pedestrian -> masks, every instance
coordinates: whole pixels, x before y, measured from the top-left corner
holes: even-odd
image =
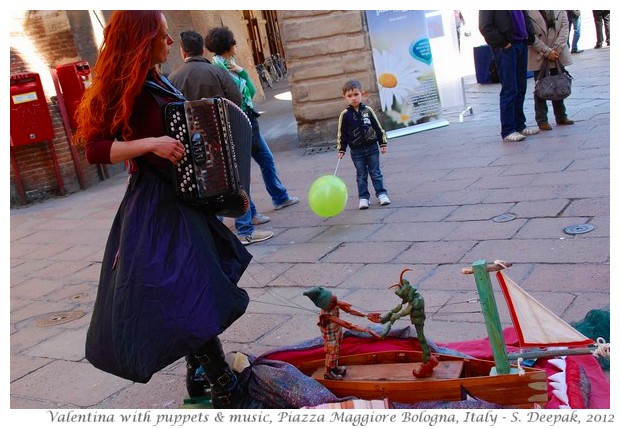
[[[558,71],[556,60],[560,61],[565,66],[573,63],[568,50],[567,42],[568,38],[568,18],[565,10],[529,10],[528,14],[531,20],[536,35],[534,43],[529,47],[528,62],[528,69],[534,71],[534,80],[538,81],[545,58],[549,63],[551,75],[557,75]],[[547,101],[537,96],[534,91],[535,118],[540,130],[551,130],[552,128],[548,121],[548,108]],[[553,100],[552,104],[556,125],[571,125],[575,122],[567,117],[564,100]]]
[[[610,10],[593,10],[593,15],[596,32],[597,41],[593,49],[598,49],[602,47],[604,39],[603,35],[604,33],[606,44],[609,48],[610,44]]]
[[[524,140],[528,136],[539,133],[539,127],[527,127],[523,108],[525,96],[527,89],[527,74],[528,46],[534,42],[534,32],[531,24],[524,11],[520,10],[480,10],[479,15],[479,29],[486,42],[492,48],[497,66],[501,86],[500,95],[500,110],[501,136],[505,142],[516,142]]]
[[[349,107],[341,112],[338,122],[337,144],[338,158],[341,159],[345,154],[348,146],[350,150],[351,158],[356,169],[356,177],[360,210],[368,209],[370,196],[368,188],[368,176],[370,176],[376,195],[381,206],[387,205],[391,203],[384,185],[382,173],[380,167],[380,154],[387,154],[387,135],[381,126],[373,109],[362,102],[363,91],[361,83],[356,80],[350,80],[345,83],[342,89],[342,93]]]
[[[578,49],[578,42],[580,38],[581,18],[581,14],[580,10],[567,10],[568,24],[568,33],[567,43],[571,49],[571,53],[582,53],[583,50]],[[570,43],[570,39],[571,27],[573,30],[572,44]]]
[[[245,312],[249,301],[248,294],[236,285],[250,262],[251,256],[230,230],[212,213],[202,208],[187,204],[177,198],[172,180],[172,168],[184,155],[184,144],[166,134],[162,111],[166,104],[185,100],[183,96],[160,71],[159,65],[166,62],[173,40],[168,31],[166,18],[161,11],[138,11],[125,10],[113,12],[104,30],[104,40],[93,73],[92,84],[85,93],[78,111],[75,141],[85,146],[86,159],[93,164],[127,162],[130,175],[129,182],[110,231],[101,266],[101,273],[91,321],[86,338],[86,358],[97,368],[134,381],[146,383],[153,374],[189,354],[195,354],[205,369],[215,407],[248,408],[254,404],[226,362],[218,336]]]
[[[459,10],[454,10],[455,24],[456,26],[457,40],[459,52],[461,51],[461,40],[462,26],[466,25],[464,18],[461,11]]]
[[[199,100],[203,98],[220,97],[227,98],[241,108],[243,101],[241,91],[229,73],[221,68],[214,65],[204,57],[204,37],[195,31],[186,31],[181,33],[181,55],[184,60],[184,64],[172,73],[169,78],[174,85],[182,91],[188,100]],[[262,224],[268,222],[271,218],[257,212],[255,206],[251,203],[254,211],[250,212],[251,218],[249,224],[245,214],[243,232],[244,237],[251,236],[254,243],[266,240],[274,236],[272,231],[256,231],[254,225]],[[246,190],[251,201],[250,189]],[[245,239],[244,243],[250,240]]]
[[[205,47],[211,52],[215,54],[212,60],[213,64],[220,67],[229,72],[235,82],[240,89],[242,96],[242,109],[248,117],[252,125],[252,157],[259,166],[266,189],[272,199],[272,203],[275,210],[279,210],[298,203],[300,198],[289,195],[287,190],[283,185],[278,175],[273,154],[260,132],[258,118],[260,114],[256,111],[252,100],[256,92],[255,87],[246,70],[236,62],[237,44],[233,33],[226,27],[217,27],[211,29],[205,37]],[[256,235],[248,232],[252,227],[252,219],[259,223],[261,218],[256,218],[256,209],[252,201],[248,215],[235,219],[235,226],[240,239],[245,245],[258,241]]]

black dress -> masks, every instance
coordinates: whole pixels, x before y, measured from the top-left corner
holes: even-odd
[[[214,214],[179,201],[172,186],[170,162],[149,154],[136,160],[127,189],[111,228],[104,255],[96,300],[86,342],[86,357],[95,367],[123,378],[144,383],[156,372],[186,355],[198,350],[206,341],[220,334],[244,313],[249,301],[248,294],[236,285],[252,257],[232,232]],[[183,97],[165,80],[149,81],[137,98],[132,119],[133,139],[165,135],[161,110],[161,101],[179,101]]]

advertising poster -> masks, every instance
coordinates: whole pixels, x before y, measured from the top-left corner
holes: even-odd
[[[428,31],[442,32],[441,22],[436,23],[438,28],[433,27],[433,22],[427,22],[425,10],[370,10],[366,13],[382,110],[385,117],[384,128],[390,138],[448,125],[448,121],[442,118],[442,108],[434,68]]]

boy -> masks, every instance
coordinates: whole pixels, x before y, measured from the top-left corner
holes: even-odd
[[[383,154],[387,153],[387,136],[378,121],[373,109],[362,103],[362,84],[356,80],[351,80],[344,84],[342,91],[348,106],[339,116],[337,141],[338,159],[342,158],[346,152],[347,146],[349,146],[352,160],[357,172],[357,182],[360,210],[368,209],[369,205],[368,174],[370,177],[377,197],[381,206],[391,204],[384,186],[382,174],[380,170],[379,153]]]

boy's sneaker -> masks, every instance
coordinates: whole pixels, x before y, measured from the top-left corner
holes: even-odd
[[[503,141],[506,142],[516,142],[521,141],[525,139],[525,137],[524,135],[516,131],[512,133],[503,138]]]
[[[274,209],[277,210],[296,204],[300,201],[298,197],[289,197],[287,200],[279,204],[274,204]]]
[[[274,235],[273,231],[261,231],[255,230],[252,234],[244,236],[238,235],[237,236],[243,245],[248,245],[254,243],[261,242],[270,239]]]
[[[270,221],[271,220],[270,217],[259,213],[257,213],[252,219],[251,221],[253,225],[258,225],[266,223]]]
[[[359,209],[361,210],[368,209],[369,207],[369,200],[363,198],[359,200]]]
[[[390,204],[391,202],[386,194],[380,194],[378,197],[380,205],[382,206]]]

